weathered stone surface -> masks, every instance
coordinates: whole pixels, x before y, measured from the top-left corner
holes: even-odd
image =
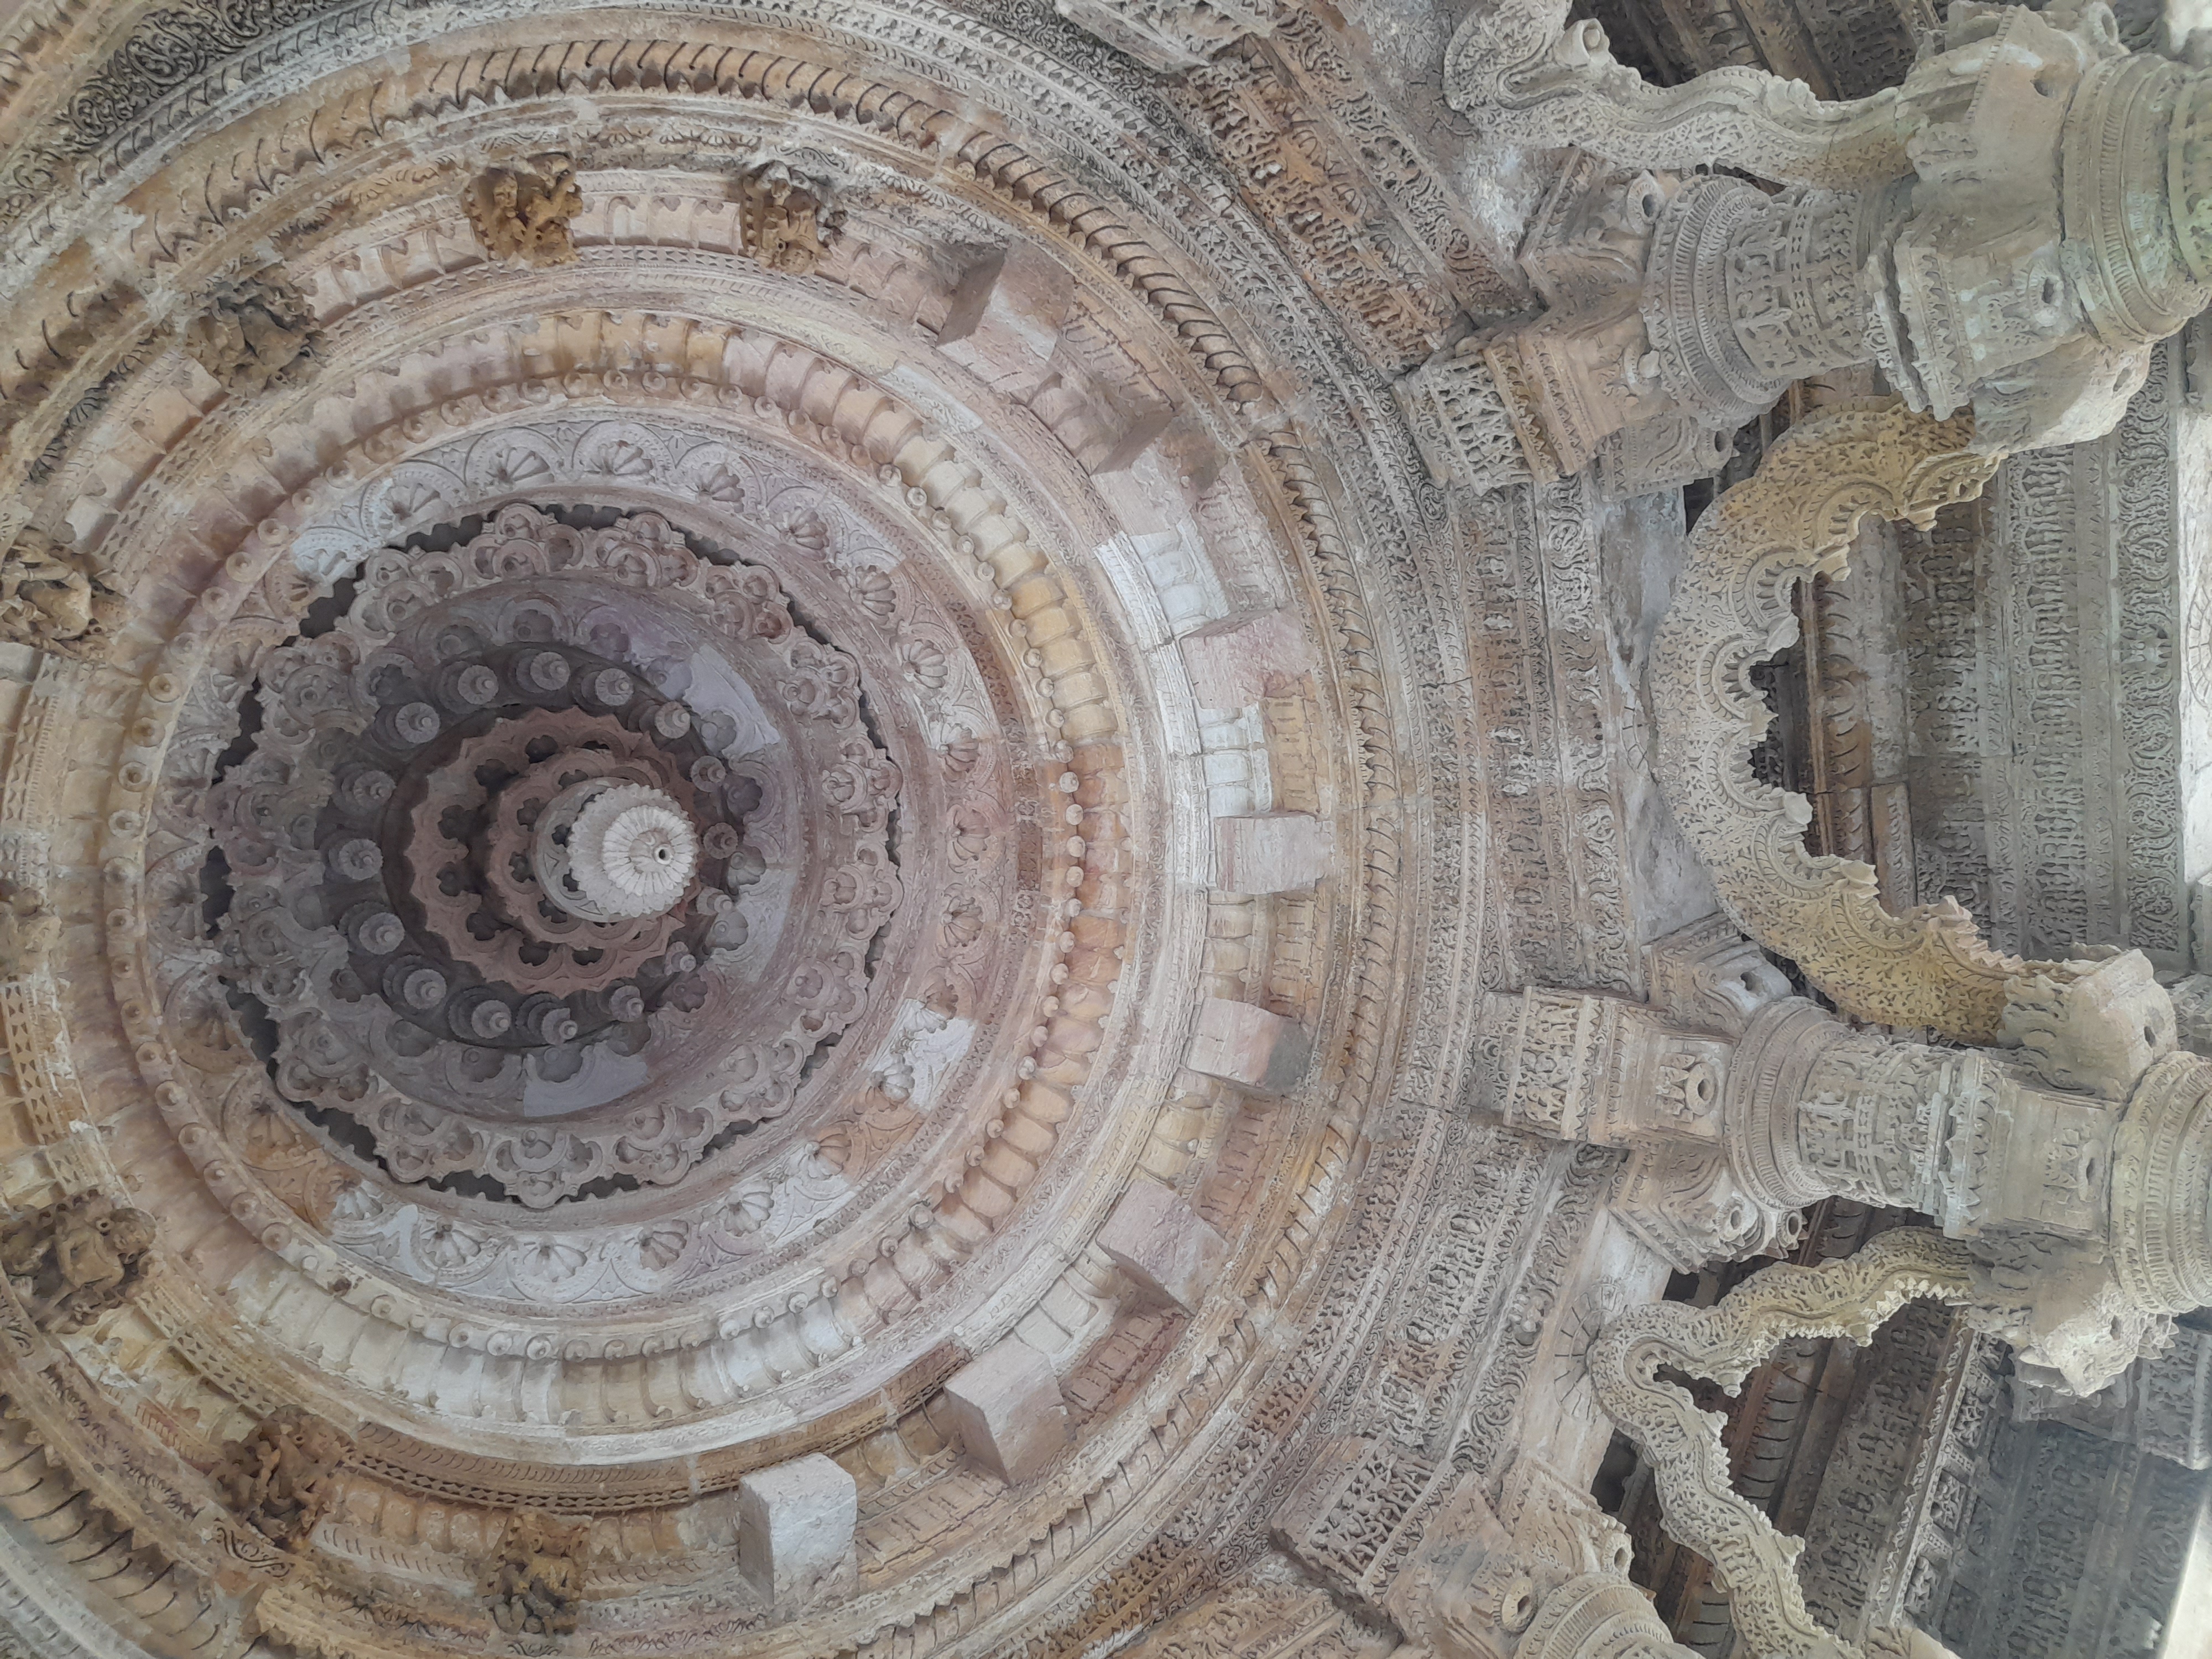
[[[1098,1247],[1144,1291],[1170,1303],[1185,1313],[1195,1311],[1227,1253],[1226,1242],[1173,1193],[1152,1180],[1134,1179],[1097,1236]]]
[[[1058,1457],[1071,1435],[1060,1383],[1048,1359],[1017,1338],[1007,1338],[979,1357],[945,1382],[944,1396],[960,1447],[976,1464],[1010,1485],[1021,1485],[1039,1474]]]
[[[814,1454],[745,1476],[738,1485],[738,1549],[740,1566],[751,1587],[777,1612],[787,1616],[822,1598],[849,1592],[854,1578],[854,1535],[857,1516],[857,1489],[853,1477],[826,1455]]]
[[[1714,1255],[1843,1253],[1796,1207],[1827,1192],[1929,1207],[1971,1254],[1980,1340],[2042,1403],[2126,1350],[2130,1400],[2063,1407],[2100,1444],[2204,1453],[2202,1356],[2134,1352],[2212,1279],[2197,1175],[2212,1112],[2139,962],[2071,954],[2132,940],[2186,968],[2166,895],[2198,870],[2200,640],[2201,362],[2160,368],[2106,439],[2006,460],[1995,506],[2020,560],[1930,561],[1903,532],[1875,604],[1851,603],[1852,507],[1950,502],[1999,449],[2088,431],[2210,272],[2204,74],[2097,9],[1954,9],[1905,92],[1824,109],[1758,65],[1839,94],[1912,33],[1887,0],[1596,1],[1668,86],[1638,88],[1557,4],[1486,0],[1455,21],[1413,1],[1111,0],[922,9],[877,0],[108,7],[39,0],[0,21],[0,1188],[1,1650],[62,1659],[800,1653],[1278,1659],[1575,1659],[1729,1649],[1712,1610],[1784,1607],[1652,1549],[1662,1456],[1620,1474],[1611,1413],[1643,1424],[1656,1395],[1607,1370],[1636,1329],[1713,1337],[1680,1368],[1753,1352]],[[1912,1534],[1824,1540],[1819,1604],[1881,1614],[1765,1647],[1898,1659],[1929,1571],[1981,1594],[1954,1529],[1954,1437],[1893,1411],[1862,1417]],[[1970,1046],[1844,1026],[1792,991],[1851,977],[1887,939]],[[2056,942],[2032,971],[1978,955],[1955,915],[1883,921],[1954,848],[1988,835],[1996,936]],[[1857,1331],[1890,1293],[1844,1261],[1856,1306],[1759,1290],[1759,1315]],[[1972,431],[1865,410],[1875,356],[1900,396],[1973,408]],[[1641,1480],[1636,1552],[1583,1495]],[[2104,1638],[2140,1638],[2168,1579],[2147,1571]],[[1831,1451],[1842,1393],[1802,1413],[1803,1456]],[[1684,33],[1750,74],[1686,83]],[[1971,802],[1934,793],[1943,755],[1972,759]],[[2181,985],[2179,1024],[2207,1047],[2204,987]],[[2171,1528],[2097,1557],[2166,1561]],[[1914,749],[1905,697],[1954,725]]]
[[[1282,1092],[1303,1074],[1310,1054],[1310,1042],[1297,1024],[1252,1004],[1210,996],[1201,1005],[1187,1062],[1192,1070],[1267,1092]]]
[[[1214,821],[1216,884],[1224,891],[1246,894],[1275,893],[1310,886],[1323,877],[1331,864],[1329,828],[1312,814],[1286,812],[1218,817]]]

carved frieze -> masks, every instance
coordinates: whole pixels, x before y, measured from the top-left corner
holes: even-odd
[[[2206,674],[2206,637],[2185,613],[2185,503],[2175,495],[2175,479],[2200,461],[2181,410],[2173,348],[2154,354],[2149,377],[2110,435],[2015,457],[1999,468],[1985,502],[1946,510],[1928,530],[1901,529],[1911,817],[1921,902],[1954,896],[1974,913],[1996,949],[2027,956],[2063,952],[2076,944],[2130,944],[2170,970],[2191,965],[2186,857],[2191,709]]]

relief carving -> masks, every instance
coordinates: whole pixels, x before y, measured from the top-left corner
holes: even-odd
[[[230,393],[252,395],[276,385],[297,383],[309,371],[322,338],[313,314],[303,297],[273,269],[239,281],[220,284],[207,295],[206,309],[188,322],[182,338],[185,351]]]
[[[463,206],[479,243],[489,258],[536,267],[571,264],[576,258],[569,222],[582,210],[583,200],[571,158],[559,153],[550,153],[532,157],[526,168],[493,167],[477,177],[463,191]]]
[[[299,1406],[284,1406],[265,1417],[245,1439],[228,1441],[212,1475],[230,1510],[272,1541],[295,1550],[301,1549],[337,1495],[337,1470],[353,1454],[352,1442],[334,1425]]]
[[[537,1509],[514,1511],[503,1528],[497,1546],[479,1582],[479,1594],[487,1599],[495,1624],[508,1635],[564,1635],[577,1629],[584,1592],[585,1565],[592,1531],[590,1520],[562,1521]]]
[[[102,661],[124,611],[125,599],[110,584],[111,574],[93,565],[88,557],[44,532],[27,527],[0,560],[0,637],[78,660]]]
[[[828,204],[829,186],[794,173],[787,164],[779,160],[752,169],[743,175],[738,185],[739,222],[744,252],[769,269],[799,276],[811,274],[825,254],[827,240],[833,231],[835,216]]]
[[[0,878],[0,981],[32,979],[46,971],[49,957],[60,935],[60,920],[48,908],[40,895],[9,879]]]
[[[0,1228],[0,1265],[37,1324],[50,1332],[71,1332],[126,1301],[151,1270],[155,1219],[144,1211],[122,1206],[102,1193],[82,1193],[14,1218]]]

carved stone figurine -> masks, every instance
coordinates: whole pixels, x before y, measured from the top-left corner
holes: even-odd
[[[182,342],[187,353],[231,393],[249,395],[300,378],[313,362],[322,336],[303,297],[272,270],[238,281],[220,284],[210,292],[207,309],[187,324]]]
[[[825,190],[793,173],[781,161],[761,167],[744,175],[740,184],[741,227],[744,252],[769,268],[796,275],[810,274],[825,252]]]
[[[481,246],[491,258],[539,267],[571,263],[577,258],[568,223],[582,209],[583,200],[570,157],[559,153],[532,157],[527,170],[489,169],[471,184],[462,195],[465,210]]]
[[[228,1441],[212,1475],[228,1508],[272,1541],[295,1550],[301,1547],[336,1495],[335,1473],[354,1449],[349,1438],[328,1421],[297,1406],[285,1406],[262,1420],[245,1439]]]
[[[0,1229],[0,1267],[14,1284],[36,1324],[50,1332],[70,1332],[125,1301],[149,1270],[155,1230],[155,1218],[143,1211],[119,1206],[106,1194],[84,1192],[14,1219]]]
[[[507,1523],[479,1586],[479,1593],[490,1600],[493,1620],[507,1634],[565,1634],[576,1629],[583,1590],[584,1563],[591,1533],[590,1521],[564,1522],[535,1509],[516,1510]]]
[[[42,971],[59,933],[59,921],[46,907],[40,895],[0,878],[0,981],[25,979]]]
[[[105,657],[110,633],[120,620],[123,599],[82,557],[44,532],[26,528],[0,561],[0,637],[83,660],[96,661]]]

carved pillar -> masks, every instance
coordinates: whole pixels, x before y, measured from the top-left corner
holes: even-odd
[[[2021,1348],[2022,1365],[2083,1393],[2108,1382],[2170,1316],[2212,1301],[2212,1060],[2172,1054],[2172,1013],[2142,957],[2131,953],[2089,967],[2063,987],[2038,977],[2016,983],[2003,1022],[2013,1050],[1938,1048],[1849,1029],[1808,1001],[1787,997],[1760,1010],[1735,1035],[1682,1030],[1662,1012],[1601,995],[1541,990],[1490,999],[1485,1018],[1487,1101],[1513,1126],[1557,1138],[1627,1149],[1614,1194],[1622,1220],[1678,1268],[1753,1254],[1793,1237],[1795,1211],[1829,1194],[1927,1212],[1990,1270],[1975,1316]]]
[[[1531,227],[1519,257],[1547,311],[1413,372],[1402,394],[1437,476],[1482,488],[1580,469],[1609,454],[1625,487],[1650,489],[1715,469],[1726,449],[1716,444],[1804,376],[1871,362],[1917,410],[1944,419],[1971,408],[1975,452],[1990,457],[2108,432],[2146,372],[2148,347],[2178,331],[2212,294],[2212,75],[2117,47],[2104,13],[2045,16],[2016,6],[1960,10],[1899,88],[1848,105],[1820,104],[1805,86],[1741,69],[1662,90],[1613,62],[1595,23],[1570,23],[1556,0],[1503,0],[1470,13],[1446,54],[1447,95],[1500,135],[1525,143],[1583,145]],[[1798,186],[1777,197],[1723,173],[1688,175],[1709,160]],[[1521,475],[1495,453],[1500,407],[1522,449]],[[1578,281],[1547,280],[1565,259]]]

